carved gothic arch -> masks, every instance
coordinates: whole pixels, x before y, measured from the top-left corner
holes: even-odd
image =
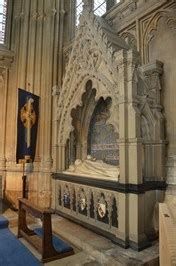
[[[141,133],[142,131],[142,127],[145,126],[146,132],[145,136],[142,136],[144,143],[146,139],[146,135],[147,136],[147,140],[154,140],[155,138],[154,139],[155,133],[155,127],[156,121],[152,112],[147,102],[146,102],[143,107],[141,111],[141,121],[142,119],[144,123],[141,123]]]
[[[144,63],[148,63],[149,57],[149,44],[154,37],[158,27],[159,21],[160,19],[164,17],[166,19],[166,23],[168,26],[170,28],[175,30],[176,28],[176,9],[160,9],[162,10],[158,10],[150,19],[147,25],[143,35],[143,47]]]
[[[111,31],[111,35],[114,35],[111,43],[108,38],[108,32],[104,25],[102,27],[98,18],[93,14],[89,14],[85,12],[81,21],[73,47],[63,82],[63,84],[58,103],[57,113],[58,127],[58,144],[65,145],[70,133],[73,129],[71,115],[71,110],[77,106],[82,104],[81,100],[82,96],[85,91],[85,85],[89,79],[91,80],[93,85],[92,87],[96,89],[96,99],[110,97],[115,100],[112,105],[112,112],[117,112],[117,118],[110,117],[109,121],[118,131],[118,104],[117,106],[118,98],[118,86],[117,53],[122,47],[126,50],[128,46],[125,42],[118,37]],[[113,41],[115,37],[117,40]]]
[[[143,146],[142,155],[142,169],[144,180],[151,180],[151,176],[155,177],[157,181],[158,178],[164,179],[164,175],[163,164],[165,156],[165,147],[164,124],[164,118],[161,104],[160,95],[162,88],[161,83],[161,78],[163,71],[163,65],[161,61],[156,61],[145,65],[141,66],[137,69],[137,76],[136,74],[137,84],[138,96],[140,115],[140,129],[142,141],[142,148]],[[156,170],[155,163],[157,159],[160,163],[160,168]]]
[[[149,122],[148,124],[148,120],[142,113],[141,118],[141,135],[144,141],[146,140],[148,140],[146,141],[151,140],[150,129]]]
[[[75,110],[77,106],[82,106],[82,97],[86,90],[86,84],[90,79],[92,82],[92,89],[96,89],[96,94],[95,99],[97,102],[99,98],[102,97],[105,99],[109,97],[114,98],[112,99],[117,99],[117,95],[115,96],[113,92],[118,88],[114,88],[113,84],[106,79],[106,78],[101,75],[101,79],[99,75],[96,76],[92,74],[91,76],[90,73],[88,75],[84,75],[80,77],[80,81],[79,79],[76,86],[75,85],[76,90],[74,91],[74,95],[71,91],[68,96],[68,100],[61,110],[61,111],[64,115],[61,116],[60,124],[60,128],[58,138],[60,139],[61,143],[65,144],[68,138],[70,133],[73,129],[72,124],[72,120],[71,113],[74,108]],[[118,131],[118,119],[117,121],[112,117],[110,117],[108,121],[108,122],[114,126],[117,131]],[[115,102],[112,105],[111,109],[111,113],[116,112],[118,118],[118,107]]]
[[[89,145],[88,138],[90,129],[90,125],[92,120],[93,114],[99,103],[103,101],[104,105],[108,101],[110,105],[109,106],[109,110],[107,111],[112,113],[110,114],[116,113],[118,118],[118,106],[116,105],[112,105],[112,98],[108,95],[112,95],[106,92],[104,93],[103,94],[102,88],[102,84],[98,82],[98,84],[96,79],[93,86],[92,84],[92,80],[89,79],[85,85],[84,86],[84,92],[82,95],[81,99],[80,104],[75,107],[71,106],[70,107],[71,116],[72,124],[74,129],[73,134],[77,144],[76,147],[76,158],[82,159],[86,159]],[[112,121],[113,116],[111,115],[106,121],[106,125],[110,124],[113,126],[112,129],[114,133],[118,135],[119,127],[118,129],[118,124],[119,123],[115,124],[116,120]],[[78,100],[76,96],[75,98],[77,100]],[[99,88],[101,85],[101,89]]]

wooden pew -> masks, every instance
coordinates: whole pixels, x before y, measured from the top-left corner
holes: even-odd
[[[52,243],[52,230],[51,215],[54,213],[50,210],[45,208],[41,208],[37,206],[36,206],[28,200],[23,198],[24,199],[19,199],[18,225],[18,238],[23,237],[30,243],[41,253],[42,257],[41,259],[43,263],[58,259],[74,254],[74,251],[64,252],[66,253],[61,253],[55,250]],[[26,214],[28,213],[37,218],[40,218],[42,222],[43,233],[43,237],[42,238],[37,235],[34,231],[28,228],[26,221]]]

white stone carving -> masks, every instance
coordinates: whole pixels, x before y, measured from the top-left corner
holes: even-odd
[[[75,165],[70,165],[69,169],[67,169],[64,173],[72,175],[87,176],[91,178],[95,178],[99,179],[100,178],[106,180],[120,181],[119,180],[119,176],[120,174],[119,167],[111,165],[105,163],[101,160],[97,160],[93,158],[89,158],[92,156],[88,155],[86,160],[82,161],[79,159],[76,160],[74,164]]]
[[[91,79],[93,83],[93,86],[96,90],[96,99],[110,97],[118,101],[118,78],[117,65],[115,53],[122,48],[127,49],[128,47],[126,43],[118,37],[115,34],[108,26],[93,14],[85,11],[81,19],[69,61],[67,66],[60,97],[58,104],[58,118],[59,122],[58,142],[64,144],[65,144],[71,130],[73,130],[70,113],[72,109],[81,104],[81,97],[85,90],[85,85],[87,81]],[[111,113],[116,113],[116,119],[110,116],[109,122],[112,123],[118,130],[118,105],[113,103],[111,109]]]

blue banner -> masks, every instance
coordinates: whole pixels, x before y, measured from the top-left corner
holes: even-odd
[[[24,159],[30,159],[33,163],[35,156],[36,147],[37,133],[38,124],[39,108],[39,96],[37,96],[31,93],[21,89],[18,89],[18,107],[17,128],[17,142],[16,159],[17,163],[21,163],[19,162]]]

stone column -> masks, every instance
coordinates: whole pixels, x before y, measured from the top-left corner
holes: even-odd
[[[127,127],[126,123],[127,119],[127,105],[126,84],[126,53],[124,50],[120,50],[117,54],[116,57],[118,68],[118,75],[119,95],[119,153],[120,173],[120,183],[127,183],[128,181],[128,165],[127,161],[128,157],[127,150]]]
[[[138,65],[139,56],[131,50],[127,51],[120,50],[117,55],[117,63],[119,83],[119,132],[120,164],[120,183],[128,183],[130,187],[132,184],[137,186],[143,182],[142,173],[142,141],[140,135],[140,113],[137,107],[138,104],[137,99],[137,90],[135,78],[135,70]],[[139,250],[148,245],[144,231],[144,194],[133,194],[129,193],[128,196],[121,195],[119,199],[124,209],[119,216],[119,236],[123,239],[129,239],[130,245]],[[125,212],[125,215],[121,214]]]
[[[7,69],[0,67],[0,92],[1,90],[0,97],[0,107],[1,105],[0,119],[1,123],[0,124],[0,130],[1,134],[0,143],[0,173],[4,172],[5,168],[5,136],[6,128],[5,126],[6,122],[6,118],[7,92]]]
[[[148,177],[156,180],[154,181],[161,181],[165,180],[165,173],[164,169],[165,161],[165,145],[166,147],[165,134],[164,124],[165,120],[162,112],[161,99],[161,76],[163,72],[163,63],[156,60],[156,61],[149,63],[145,65],[140,68],[143,74],[143,78],[146,86],[146,92],[145,90],[146,95],[147,103],[149,107],[149,110],[146,115],[147,115],[150,133],[150,140],[144,140],[145,150],[145,157],[147,162],[145,172],[146,181]]]
[[[52,153],[53,163],[52,170],[53,172],[57,172],[58,170],[58,137],[57,138],[58,130],[58,111],[57,107],[58,99],[60,94],[60,90],[58,86],[54,86],[52,90],[53,102],[53,109],[52,116],[53,114],[52,125]]]
[[[139,61],[139,55],[133,51],[129,50],[127,56],[127,91],[128,113],[128,126],[127,124],[128,132],[128,158],[129,166],[128,164],[129,170],[128,168],[129,174],[129,180],[128,180],[130,184],[139,184],[143,182],[142,175],[142,142],[140,130],[140,112],[138,108],[137,91],[137,85],[135,79],[135,70],[138,65]]]
[[[43,35],[43,15],[42,17],[43,9],[43,3],[42,1],[38,1],[37,6],[35,6],[34,0],[31,15],[31,26],[34,27],[33,31],[36,35],[32,35],[31,41],[33,38],[33,43],[32,48],[35,52],[30,52],[35,54],[35,63],[34,67],[35,71],[32,71],[32,68],[31,70],[33,73],[33,88],[31,87],[36,95],[41,95],[42,86],[41,85],[41,81],[42,61],[42,53],[43,39],[42,41]],[[35,169],[37,172],[40,170],[41,154],[41,148],[40,137],[37,138],[36,148],[36,152],[34,164]],[[40,122],[39,121],[38,128],[38,135],[40,135],[40,130],[41,130],[40,126]],[[36,176],[33,177],[36,179]],[[29,75],[29,79],[30,81],[30,77]]]
[[[55,1],[54,0],[50,1],[45,1],[43,8],[42,18],[43,18],[42,55],[41,60],[41,91],[40,114],[40,155],[41,159],[40,168],[40,172],[38,182],[39,189],[38,202],[39,205],[48,206],[50,205],[51,195],[51,175],[50,177],[52,163],[51,152],[51,132],[52,134],[51,128],[52,124],[51,117],[52,103],[51,99],[52,97],[51,93],[52,87],[52,75],[54,52],[54,44],[55,22],[55,17],[58,12],[55,7]]]
[[[57,104],[60,93],[60,90],[58,86],[56,84],[52,89],[52,93],[53,99],[52,104],[53,102],[52,110],[53,108],[52,115],[52,153],[53,164],[52,167],[52,172],[54,172],[54,173],[58,171],[58,140],[57,136],[58,128],[57,109]],[[51,181],[52,196],[51,201],[51,206],[54,210],[56,207],[56,200],[55,202],[56,196],[56,182],[53,178]]]
[[[137,186],[143,183],[142,168],[142,142],[140,128],[140,112],[138,108],[137,91],[136,73],[136,69],[139,63],[139,54],[131,50],[130,49],[127,53],[127,86],[128,118],[128,168],[129,173],[128,181],[130,185],[134,184]],[[145,200],[145,194],[135,194],[129,193],[129,243],[134,249],[140,250],[148,246],[148,242],[145,233],[145,222],[144,218]]]
[[[5,193],[6,199],[8,199],[13,205],[18,204],[17,199],[19,197],[21,197],[22,181],[22,175],[20,172],[22,169],[21,165],[16,165],[16,153],[17,119],[17,94],[19,85],[18,82],[20,68],[18,64],[20,56],[19,49],[21,46],[21,42],[20,33],[22,32],[23,14],[24,16],[22,1],[17,1],[16,5],[13,6],[13,15],[11,37],[11,48],[15,55],[14,61],[9,70],[9,73],[7,89],[7,98],[6,121],[6,126],[5,145],[6,167],[6,186]]]
[[[0,130],[1,134],[0,141],[0,173],[1,179],[0,179],[1,197],[2,199],[5,187],[6,169],[6,156],[5,152],[6,144],[6,134],[7,130],[6,126],[7,114],[7,95],[9,76],[9,68],[11,67],[11,63],[13,60],[13,56],[10,55],[10,51],[9,53],[3,53],[3,57],[1,54],[3,60],[1,61],[0,59],[0,104],[1,108],[0,115]]]
[[[57,172],[62,169],[60,156],[61,152],[61,148],[59,147],[58,140],[58,133],[59,115],[59,111],[60,111],[57,105],[59,99],[61,86],[62,84],[63,61],[63,39],[64,31],[63,33],[64,21],[65,12],[64,7],[65,1],[61,0],[62,1],[56,1],[56,8],[58,12],[56,13],[55,20],[55,28],[54,49],[54,54],[58,54],[58,56],[55,56],[53,60],[53,84],[58,84],[53,87],[52,96],[53,94],[52,109],[52,143],[52,157],[53,163],[52,168],[52,172]],[[52,194],[51,205],[54,210],[56,206],[56,200],[55,202],[56,194],[56,181],[52,178],[51,182],[52,188]]]

